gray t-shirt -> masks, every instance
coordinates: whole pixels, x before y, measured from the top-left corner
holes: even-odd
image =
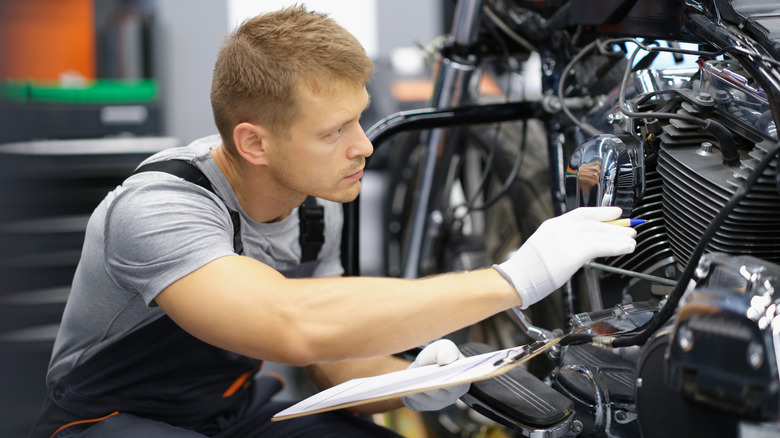
[[[211,157],[209,150],[221,144],[219,135],[200,139],[187,146],[168,149],[149,158],[145,162],[180,159],[193,163],[206,175],[219,197],[203,188],[172,175],[159,172],[143,172],[133,176],[107,195],[90,218],[82,253],[54,347],[47,380],[50,385],[74,367],[131,332],[161,317],[164,312],[154,304],[155,297],[169,285],[210,262],[234,253],[232,224],[227,208],[240,213],[243,254],[265,263],[289,277],[324,277],[344,274],[340,259],[340,244],[343,218],[341,204],[317,199],[324,208],[325,222],[325,242],[316,261],[300,265],[299,223],[297,210],[278,223],[259,223],[250,218],[241,208],[227,180]]]

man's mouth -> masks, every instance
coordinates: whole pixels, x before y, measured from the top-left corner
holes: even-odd
[[[362,169],[357,172],[346,177],[346,179],[355,180],[361,179],[364,173],[364,172]]]

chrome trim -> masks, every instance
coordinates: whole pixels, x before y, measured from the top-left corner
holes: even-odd
[[[566,201],[568,210],[583,206],[618,206],[624,210],[624,216],[629,215],[633,209],[636,195],[641,191],[641,170],[637,162],[635,146],[627,146],[622,138],[608,134],[594,137],[581,144],[572,155],[565,175]]]

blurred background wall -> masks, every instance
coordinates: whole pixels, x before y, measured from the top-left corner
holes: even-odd
[[[24,438],[45,393],[44,377],[51,348],[78,259],[88,216],[106,193],[122,181],[142,159],[159,150],[186,144],[197,138],[216,133],[211,114],[209,96],[212,69],[221,41],[239,22],[252,15],[300,3],[312,10],[326,12],[357,36],[377,65],[377,75],[369,86],[373,104],[363,116],[364,128],[400,109],[423,105],[430,91],[420,49],[448,29],[446,13],[455,1],[447,0],[309,0],[0,0],[0,438]],[[381,273],[379,218],[384,178],[380,163],[366,173],[361,201],[361,268],[364,274]]]

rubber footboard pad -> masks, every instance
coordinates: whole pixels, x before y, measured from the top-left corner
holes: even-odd
[[[490,409],[494,410],[503,416],[521,424],[537,428],[545,428],[553,426],[565,419],[573,409],[573,402],[524,369],[519,365],[503,375],[490,379],[472,383],[468,394]],[[489,352],[495,350],[486,344],[476,343],[470,343],[458,346],[465,357]]]

